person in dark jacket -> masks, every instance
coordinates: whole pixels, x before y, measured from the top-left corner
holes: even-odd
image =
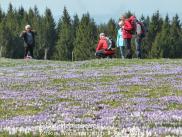
[[[135,39],[136,53],[138,59],[141,59],[142,57],[141,53],[141,49],[142,41],[145,36],[145,32],[143,23],[138,21],[137,19],[136,22],[136,32]]]
[[[20,37],[23,38],[24,42],[24,47],[25,49],[24,54],[24,58],[33,58],[33,49],[35,46],[35,38],[36,32],[33,30],[32,30],[30,25],[26,25],[25,28],[25,30],[21,32]]]

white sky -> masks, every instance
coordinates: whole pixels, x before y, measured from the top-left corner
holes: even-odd
[[[182,0],[0,0],[0,5],[3,10],[6,11],[10,2],[11,2],[14,8],[18,8],[22,6],[27,10],[31,7],[33,8],[35,4],[38,8],[41,15],[42,14],[44,13],[46,7],[50,8],[56,20],[62,16],[63,7],[66,6],[71,16],[75,15],[76,13],[80,16],[84,13],[89,12],[91,16],[97,23],[106,22],[111,18],[116,19],[118,19],[121,14],[127,12],[127,11],[131,11],[140,17],[142,14],[146,16],[147,15],[151,15],[158,10],[159,10],[162,16],[168,14],[172,17],[177,13],[182,19]]]

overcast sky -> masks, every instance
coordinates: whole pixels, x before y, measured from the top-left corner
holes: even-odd
[[[147,15],[151,16],[152,14],[158,10],[159,10],[162,16],[165,16],[167,13],[171,17],[175,15],[177,13],[182,19],[182,0],[0,0],[0,5],[3,10],[6,11],[10,2],[12,3],[13,7],[18,8],[22,6],[27,10],[31,7],[33,8],[35,4],[38,8],[41,15],[42,14],[44,13],[46,7],[50,8],[55,18],[56,19],[60,18],[61,14],[62,16],[63,7],[66,6],[71,16],[78,14],[80,18],[83,13],[89,12],[91,16],[97,23],[106,22],[111,18],[116,19],[118,19],[120,15],[128,11],[134,12],[136,16],[140,17],[142,14],[146,16]]]

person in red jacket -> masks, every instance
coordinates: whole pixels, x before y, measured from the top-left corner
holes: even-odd
[[[95,52],[96,57],[100,58],[100,57],[104,58],[108,56],[111,57],[114,53],[114,51],[109,49],[108,46],[109,48],[108,44],[108,40],[104,33],[100,33],[99,37],[99,41],[97,46],[96,49],[96,54]]]
[[[124,42],[126,46],[126,51],[127,49],[126,54],[126,58],[132,59],[130,58],[132,58],[131,43],[132,36],[132,32],[135,28],[134,29],[134,25],[131,25],[136,23],[134,23],[136,19],[135,16],[132,16],[128,19],[122,18],[122,19],[124,22],[124,24],[122,28],[123,32],[123,36]]]

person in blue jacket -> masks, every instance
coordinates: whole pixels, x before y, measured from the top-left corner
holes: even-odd
[[[121,58],[124,59],[125,55],[125,47],[123,38],[123,34],[122,30],[124,23],[122,20],[121,21],[120,20],[118,24],[120,28],[118,29],[117,36],[117,43],[116,44],[118,48],[119,46],[120,50]]]

